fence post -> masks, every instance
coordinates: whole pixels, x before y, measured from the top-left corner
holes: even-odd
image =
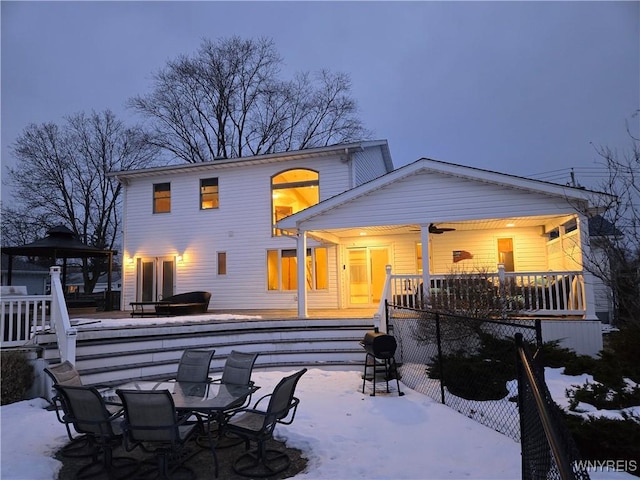
[[[543,345],[541,322],[541,320],[539,319],[535,319],[535,324],[536,340],[537,348],[540,349]]]
[[[520,332],[515,334],[516,352],[516,375],[518,395],[517,399],[518,403],[519,423],[520,428],[521,458],[521,472],[523,480],[529,480],[530,476],[526,467],[528,460],[528,448],[525,448],[525,441],[529,438],[522,434],[525,430],[523,410],[523,403],[525,398],[524,383],[524,375],[522,361],[519,352],[523,345],[523,336]]]
[[[446,404],[445,401],[444,382],[445,383],[444,363],[443,359],[441,341],[440,322],[440,318],[439,313],[435,313],[436,327],[436,335],[438,354],[438,359],[440,366],[440,380],[441,402],[442,404]]]

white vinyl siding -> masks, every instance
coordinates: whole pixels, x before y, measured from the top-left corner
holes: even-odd
[[[125,233],[125,256],[150,258],[184,254],[183,262],[177,264],[176,281],[176,293],[198,290],[206,290],[212,293],[210,309],[267,308],[296,308],[296,292],[267,292],[265,255],[266,249],[296,249],[296,240],[286,237],[272,238],[271,233],[271,176],[283,170],[291,168],[307,168],[320,172],[320,200],[342,193],[348,188],[348,166],[337,157],[322,157],[280,163],[240,166],[202,171],[131,178],[126,189],[126,208],[124,213]],[[336,247],[328,247],[329,286],[327,290],[309,292],[309,308],[337,308]],[[149,205],[153,184],[171,181],[171,212],[161,215],[151,215]],[[200,210],[200,178],[218,177],[220,187],[220,209]],[[135,264],[130,265],[124,261],[123,303],[125,308],[135,299]],[[220,250],[227,253],[227,275],[217,275],[217,254]],[[307,247],[317,246],[310,239]]]
[[[380,148],[371,148],[363,151],[354,153],[352,159],[354,167],[355,177],[355,184],[352,186],[357,186],[379,177],[387,173],[382,158],[382,153]]]
[[[357,198],[327,213],[320,214],[304,223],[306,229],[342,228],[377,225],[415,224],[417,219],[423,218],[435,223],[443,221],[451,222],[491,218],[504,218],[518,216],[553,215],[566,214],[569,207],[565,199],[557,199],[549,196],[528,191],[422,171],[391,186],[384,187]]]

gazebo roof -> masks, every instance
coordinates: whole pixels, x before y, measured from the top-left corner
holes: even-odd
[[[77,237],[71,230],[61,224],[47,231],[47,236],[31,243],[20,246],[6,247],[2,247],[2,252],[8,255],[33,256],[56,258],[71,258],[106,257],[117,253],[112,250],[104,250],[84,244]]]

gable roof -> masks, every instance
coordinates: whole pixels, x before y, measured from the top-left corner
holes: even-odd
[[[278,227],[284,229],[296,229],[299,223],[328,212],[352,201],[362,196],[375,194],[376,190],[401,182],[405,179],[419,173],[430,172],[468,180],[507,187],[524,191],[538,193],[583,202],[589,205],[594,196],[612,196],[604,193],[538,180],[472,167],[464,166],[426,158],[422,158],[414,162],[399,168],[387,174],[323,201],[313,206],[292,215],[278,222]]]
[[[109,176],[114,177],[124,183],[130,178],[158,175],[165,173],[175,173],[203,171],[220,168],[228,168],[237,166],[256,165],[299,159],[328,156],[337,154],[346,155],[368,148],[373,148],[377,147],[381,149],[382,155],[386,170],[390,172],[394,169],[387,141],[383,140],[370,140],[339,144],[329,146],[312,148],[294,151],[290,151],[236,158],[214,160],[209,162],[191,163],[124,171],[110,172]]]

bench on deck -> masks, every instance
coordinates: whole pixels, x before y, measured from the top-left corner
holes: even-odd
[[[165,298],[159,301],[150,301],[130,302],[132,309],[131,316],[167,316],[188,315],[202,313],[207,313],[211,292],[197,291],[179,294]]]

